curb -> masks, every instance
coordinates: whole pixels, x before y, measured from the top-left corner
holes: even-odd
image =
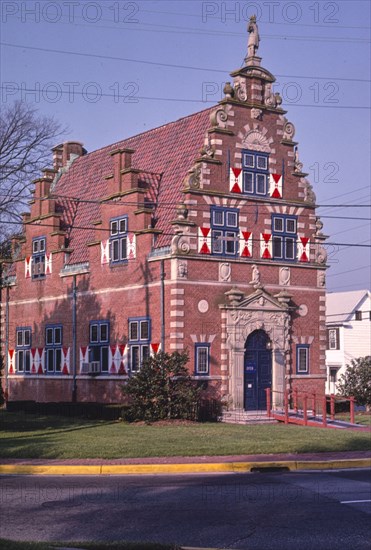
[[[218,463],[160,464],[146,464],[114,465],[110,464],[98,465],[22,465],[0,464],[0,475],[66,475],[70,476],[77,475],[143,475],[166,474],[229,473],[249,473],[254,471],[275,470],[301,471],[306,470],[341,469],[358,468],[371,468],[371,458],[350,459],[327,460],[317,461],[304,460],[292,461],[267,461]]]

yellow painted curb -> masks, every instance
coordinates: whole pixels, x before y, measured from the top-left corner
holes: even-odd
[[[250,472],[254,469],[261,469],[284,468],[290,471],[330,469],[363,468],[371,467],[371,457],[362,459],[344,459],[324,461],[274,461],[207,463],[158,464],[127,464],[119,465],[115,464],[93,465],[9,465],[0,465],[0,475],[7,475],[11,474],[22,475],[139,475],[167,474],[208,473],[245,473]]]

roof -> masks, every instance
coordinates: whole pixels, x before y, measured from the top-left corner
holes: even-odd
[[[326,298],[326,322],[331,324],[335,323],[340,324],[350,320],[355,311],[364,299],[365,297],[370,296],[370,290],[357,290],[354,291],[327,293]]]
[[[204,142],[205,133],[210,126],[210,113],[216,106],[137,135],[87,154],[76,159],[68,171],[60,177],[53,191],[56,196],[79,198],[88,202],[80,202],[64,198],[58,200],[58,207],[63,211],[62,228],[66,230],[69,238],[69,247],[73,250],[68,263],[78,263],[88,261],[89,256],[86,244],[94,240],[95,234],[93,223],[101,218],[99,199],[108,195],[108,183],[106,176],[113,172],[111,152],[119,148],[135,149],[132,159],[132,167],[142,171],[140,178],[150,184],[147,199],[153,202],[157,199],[156,215],[157,221],[156,229],[164,231],[156,243],[157,247],[170,245],[172,229],[170,223],[176,217],[174,208],[182,197],[183,180],[194,163]]]

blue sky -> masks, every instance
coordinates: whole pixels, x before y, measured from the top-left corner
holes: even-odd
[[[329,262],[327,285],[329,291],[371,288],[370,207],[371,202],[370,156],[370,3],[366,1],[306,1],[288,2],[144,1],[23,1],[1,0],[1,105],[19,99],[34,103],[42,114],[51,114],[69,127],[68,139],[81,140],[90,151],[205,108],[221,99],[223,83],[230,79],[229,73],[242,65],[247,49],[246,23],[252,13],[257,15],[261,39],[259,53],[263,57],[262,65],[277,77],[275,89],[281,93],[288,118],[295,125],[301,160],[315,190],[326,234],[330,235]],[[370,247],[344,247],[342,243],[363,244]]]

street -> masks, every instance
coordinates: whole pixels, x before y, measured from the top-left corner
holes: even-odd
[[[64,540],[68,541],[87,540],[118,540],[170,542],[191,546],[243,549],[328,549],[335,550],[350,547],[354,550],[370,549],[371,501],[371,470],[344,470],[320,472],[186,475],[168,476],[52,476],[2,476],[0,480],[1,516],[0,537],[22,540]]]

